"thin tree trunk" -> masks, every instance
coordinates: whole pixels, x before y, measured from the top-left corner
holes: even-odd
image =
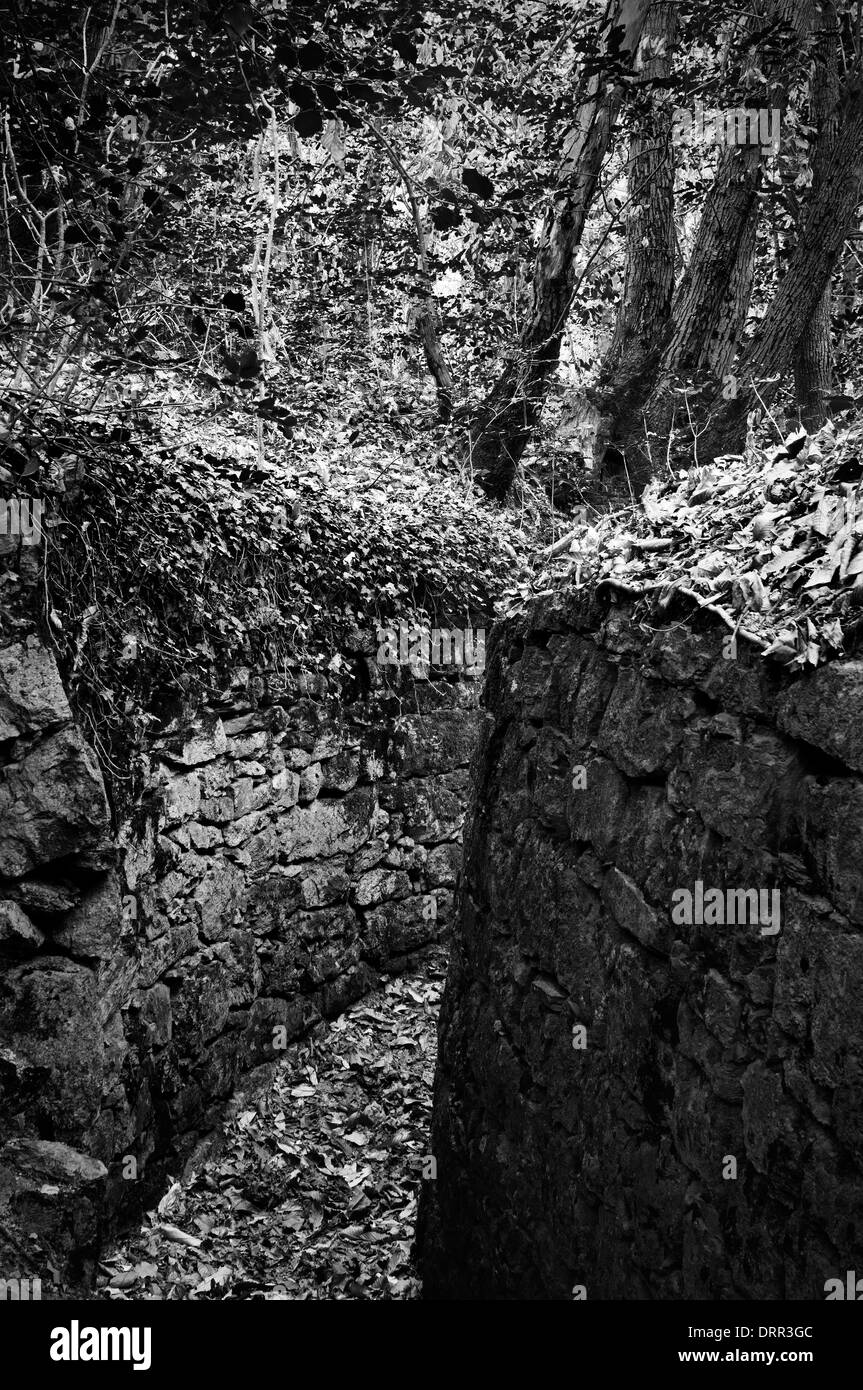
[[[582,79],[577,118],[544,222],[534,268],[532,306],[521,334],[518,350],[509,360],[481,409],[470,435],[471,460],[478,482],[491,497],[504,497],[543,408],[551,376],[556,368],[574,286],[574,257],[581,239],[622,99],[624,78],[631,72],[650,0],[609,0],[600,43],[602,69]]]
[[[804,329],[794,354],[794,369],[796,396],[801,421],[808,430],[817,430],[829,414],[828,400],[833,388],[833,356],[831,335],[832,315],[832,283],[828,282]],[[839,93],[837,13],[833,0],[823,0],[820,21],[821,37],[815,55],[815,69],[812,82],[811,121],[817,132],[817,141],[812,161],[812,196],[816,196],[823,185],[824,176],[838,132],[837,102]]]
[[[401,179],[410,206],[417,239],[417,258],[424,296],[423,303],[417,317],[416,324],[423,346],[427,365],[436,385],[438,401],[438,412],[443,423],[451,419],[454,394],[454,380],[442,345],[439,308],[432,292],[428,262],[426,233],[411,179],[391,142],[372,121],[368,119],[367,124],[386,152],[389,159]]]

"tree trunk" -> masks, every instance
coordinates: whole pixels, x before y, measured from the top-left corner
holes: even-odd
[[[643,371],[656,353],[656,346],[670,315],[674,284],[675,233],[673,219],[674,170],[671,143],[672,114],[668,102],[656,102],[649,88],[646,94],[647,108],[631,144],[627,187],[631,203],[626,235],[626,264],[623,301],[602,375],[610,387],[616,389]],[[677,5],[666,0],[654,0],[645,23],[636,69],[644,83],[664,82],[671,74],[671,55],[676,39],[678,23]]]
[[[479,413],[470,435],[470,454],[477,481],[492,498],[504,497],[544,405],[551,375],[556,368],[574,286],[574,256],[579,245],[623,95],[623,84],[632,67],[650,0],[609,0],[600,43],[601,69],[582,78],[577,119],[544,222],[534,268],[532,305],[516,351],[504,368]]]
[[[755,249],[763,166],[760,148],[754,143],[728,149],[722,156],[715,181],[706,199],[692,256],[675,295],[672,332],[663,353],[661,375],[721,380],[730,370],[747,319],[755,268]],[[812,0],[774,0],[771,11],[772,20],[800,40],[811,32],[815,13]],[[767,76],[762,95],[768,109],[786,106],[789,80],[781,59],[765,65]],[[757,14],[750,16],[750,29],[756,29],[764,24]]]
[[[714,396],[712,417],[699,443],[699,462],[709,461],[723,453],[738,452],[744,441],[747,413],[761,402],[768,403],[792,361],[794,351],[831,278],[863,193],[863,85],[856,77],[848,86],[839,115],[839,132],[818,194],[812,200],[801,235],[785,274],[757,333],[741,359],[736,372],[739,386],[737,398],[723,403],[719,392]]]
[[[831,414],[829,399],[833,392],[832,306],[832,286],[828,283],[805,327],[794,354],[795,393],[801,423],[808,432],[816,432]]]
[[[794,354],[794,372],[797,403],[802,424],[810,431],[817,430],[829,414],[828,400],[833,388],[833,357],[831,336],[832,316],[832,286],[829,281],[804,329]],[[811,124],[816,128],[817,140],[812,161],[812,196],[816,196],[823,185],[824,176],[838,132],[837,102],[839,94],[837,13],[833,0],[823,0],[820,21],[821,36],[816,50],[811,97]]]
[[[664,450],[674,425],[675,398],[669,388],[675,379],[692,381],[694,390],[687,398],[688,412],[697,418],[703,418],[705,393],[712,398],[717,384],[728,377],[746,321],[752,291],[763,160],[758,144],[745,144],[726,149],[720,157],[716,177],[706,197],[690,261],[675,294],[671,319],[652,387],[643,393],[637,420],[629,422],[628,433],[618,432],[621,444],[618,457],[623,459],[633,491],[640,492],[659,466],[656,448]],[[813,0],[774,0],[772,20],[801,38],[810,32],[814,16]],[[768,109],[783,105],[789,79],[777,70],[778,62],[771,63],[761,99]],[[763,19],[754,13],[749,20],[751,31],[763,25]],[[607,476],[617,464],[614,457],[604,472]]]
[[[674,286],[675,230],[673,220],[674,173],[671,138],[672,114],[669,103],[655,100],[652,83],[668,79],[678,24],[677,6],[667,0],[654,0],[646,19],[635,68],[645,86],[645,108],[631,141],[628,165],[628,212],[626,235],[624,290],[611,344],[593,390],[587,393],[587,403],[581,390],[569,393],[561,413],[561,432],[571,429],[587,414],[593,421],[593,439],[587,444],[586,453],[598,460],[608,443],[607,427],[613,422],[615,434],[630,432],[633,412],[638,410],[653,379],[671,309]]]
[[[672,331],[662,355],[661,375],[695,377],[705,372],[721,378],[733,358],[751,298],[758,205],[758,192],[763,172],[758,146],[745,146],[723,152],[715,181],[708,192],[690,262],[682,278],[675,298]]]

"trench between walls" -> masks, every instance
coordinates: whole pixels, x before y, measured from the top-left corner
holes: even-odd
[[[410,968],[424,949],[448,934],[452,919],[470,764],[483,722],[476,678],[416,679],[409,672],[371,673],[365,697],[346,704],[321,680],[287,692],[270,672],[233,671],[218,705],[174,722],[149,741],[135,804],[113,814],[99,764],[70,709],[52,652],[32,628],[0,650],[0,1254],[10,1276],[28,1277],[55,1269],[68,1286],[87,1288],[99,1249],[212,1134],[232,1097],[259,1085],[289,1045],[378,985],[383,976]]]
[[[418,1227],[421,1266],[428,1298],[821,1299],[828,1282],[855,1268],[863,1230],[863,1033],[863,661],[843,658],[800,677],[762,659],[744,644],[728,659],[722,629],[688,610],[661,616],[602,592],[540,603],[531,615],[501,624],[485,682],[490,724],[478,756],[465,832],[465,866],[442,1010],[432,1138],[438,1179],[424,1186]],[[767,936],[751,921],[673,921],[674,893],[699,883],[721,889],[776,888],[781,894],[780,931]]]

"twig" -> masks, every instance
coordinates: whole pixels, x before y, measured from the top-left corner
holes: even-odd
[[[114,8],[110,22],[91,65],[87,68],[87,52],[86,29],[90,11],[89,6],[84,19],[82,35],[84,56],[83,60],[84,72],[78,110],[78,117],[76,122],[75,151],[77,155],[80,139],[80,131],[86,107],[86,100],[90,78],[96,70],[106,49],[112,40],[122,0],[115,0]]]
[[[566,534],[555,543],[539,552],[539,558],[544,559],[548,559],[553,558],[567,550],[571,544],[579,535],[584,528],[585,522],[575,529]]]
[[[384,149],[402,181],[408,198],[417,236],[417,254],[427,302],[420,316],[420,325],[427,364],[437,386],[440,412],[442,419],[446,420],[450,418],[455,390],[452,374],[440,340],[440,320],[436,301],[432,292],[426,245],[426,235],[418,205],[413,189],[413,182],[390,141],[370,118],[366,118],[366,124]]]
[[[780,443],[784,443],[784,437],[767,405],[761,396],[753,379],[751,386],[752,389],[759,401],[765,413],[768,417],[776,430],[779,437]]]
[[[770,644],[757,634],[750,630],[740,626],[740,619],[735,620],[731,614],[717,604],[704,600],[694,591],[683,585],[674,584],[674,591],[694,602],[700,611],[705,611],[719,618],[729,630],[755,646],[763,652]],[[645,597],[647,593],[667,587],[667,580],[654,581],[638,586],[626,583],[609,576],[602,576],[595,582],[597,591],[602,587],[609,587],[632,598]]]
[[[672,548],[675,543],[674,538],[663,538],[651,537],[645,538],[629,537],[629,543],[633,548],[644,551],[660,551]]]

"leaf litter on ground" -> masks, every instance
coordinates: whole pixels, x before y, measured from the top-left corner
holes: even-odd
[[[399,976],[292,1046],[275,1069],[268,1088],[223,1125],[218,1152],[182,1181],[172,1182],[137,1234],[130,1236],[102,1262],[95,1297],[116,1300],[292,1300],[415,1299],[419,1288],[412,1261],[412,1244],[423,1161],[428,1154],[437,1015],[445,970],[445,954],[437,947],[424,958],[418,972]]]
[[[863,624],[863,430],[828,424],[811,436],[800,430],[772,449],[749,441],[745,454],[718,459],[713,466],[680,471],[667,480],[653,481],[632,508],[596,516],[542,551],[530,577],[523,577],[507,594],[507,611],[515,612],[536,596],[591,587],[606,579],[638,594],[656,595],[665,603],[677,589],[720,615],[730,629],[754,640],[765,655],[792,667],[812,666],[849,647]]]

